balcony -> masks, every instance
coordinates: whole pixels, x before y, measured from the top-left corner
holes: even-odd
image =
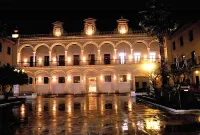
[[[17,66],[20,67],[42,67],[59,66],[80,66],[97,65],[124,65],[139,64],[146,63],[150,61],[149,59],[142,59],[138,61],[136,61],[133,59],[127,59],[123,60],[119,59],[111,59],[109,60],[83,60],[67,61],[50,61],[44,62],[42,61],[38,62],[40,61],[34,62],[21,62],[17,63]],[[159,59],[154,59],[156,60],[151,62],[155,63],[159,63],[160,61]]]
[[[24,35],[20,35],[20,38],[28,38],[43,37],[53,37],[55,36],[51,33],[49,34],[38,34]],[[102,32],[96,32],[96,34],[93,34],[97,36],[98,34],[99,36],[103,35],[108,35],[106,36],[113,35],[122,35],[115,31],[104,31]],[[63,33],[62,37],[63,36],[69,37],[72,36],[70,37],[74,36],[78,36],[79,37],[88,36],[83,33],[85,32],[74,32],[72,33]],[[146,33],[145,31],[141,30],[136,30],[132,31],[129,31],[128,34],[133,35],[145,35]]]

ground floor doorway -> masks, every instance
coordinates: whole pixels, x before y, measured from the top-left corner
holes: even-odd
[[[88,80],[88,88],[89,86],[88,91],[90,93],[96,93],[97,91],[96,81],[96,77],[89,77]]]

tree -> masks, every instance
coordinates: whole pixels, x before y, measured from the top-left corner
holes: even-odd
[[[5,97],[4,99],[7,100],[10,92],[12,91],[13,85],[15,85],[20,84],[18,85],[28,84],[28,77],[26,73],[25,74],[24,70],[20,69],[16,69],[13,67],[9,65],[2,65],[4,66],[0,66],[0,84],[2,92]]]
[[[140,26],[149,34],[157,39],[159,43],[160,48],[161,64],[161,70],[162,82],[162,86],[167,83],[167,74],[165,70],[166,63],[165,61],[164,46],[166,39],[171,33],[177,29],[178,24],[176,20],[174,19],[173,12],[172,8],[168,7],[166,7],[162,4],[159,4],[154,1],[151,1],[147,3],[147,8],[145,11],[141,11],[140,10],[139,15],[141,15],[141,19],[139,22],[139,26]]]

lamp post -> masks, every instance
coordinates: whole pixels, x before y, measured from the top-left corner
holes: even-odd
[[[13,33],[12,34],[12,39],[14,40],[15,44],[19,45],[19,34],[18,29],[14,29]],[[14,50],[18,50],[17,49],[16,47],[18,46],[12,46],[16,48],[14,49],[12,49],[12,67],[13,65],[16,64],[17,65],[18,63],[17,64],[18,60],[17,61],[16,63],[15,63],[14,62],[14,56],[13,58],[14,54],[18,53],[17,52],[13,52]],[[17,56],[18,58],[18,55]]]

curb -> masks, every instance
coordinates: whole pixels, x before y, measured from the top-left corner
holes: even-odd
[[[137,97],[139,99],[144,102],[147,102],[148,103],[159,107],[169,111],[169,112],[173,112],[179,114],[185,114],[189,113],[200,112],[200,109],[196,109],[186,110],[178,110],[171,108],[161,105],[148,101]]]
[[[21,101],[15,101],[17,102],[12,102],[8,103],[0,104],[0,107],[4,107],[10,105],[21,103]]]

